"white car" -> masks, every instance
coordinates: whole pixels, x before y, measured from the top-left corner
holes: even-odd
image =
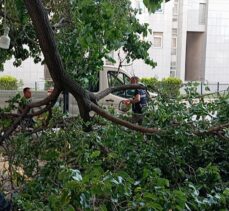
[[[100,71],[98,75],[99,79],[96,84],[90,85],[88,89],[90,91],[95,92],[93,93],[98,93],[110,87],[114,87],[124,85],[130,84],[130,80],[131,76],[129,73],[122,69],[118,69],[117,67],[113,66],[104,66],[102,71]],[[128,99],[133,97],[133,90],[121,90],[123,91],[118,91],[110,94],[103,98],[99,101],[99,104],[104,107],[113,107],[118,110],[121,101]],[[76,111],[72,108],[75,107],[76,102],[74,101],[72,96],[70,97],[69,108],[69,113],[74,115]],[[154,98],[157,94],[149,92],[150,98]]]

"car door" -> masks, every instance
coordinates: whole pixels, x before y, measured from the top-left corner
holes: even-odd
[[[120,90],[122,91],[117,91],[108,95],[104,98],[101,101],[102,105],[106,107],[112,107],[118,110],[119,104],[121,101],[132,97],[132,95],[126,90]],[[130,78],[127,74],[122,71],[109,70],[106,72],[107,76],[108,87],[115,87],[125,85],[130,83]]]

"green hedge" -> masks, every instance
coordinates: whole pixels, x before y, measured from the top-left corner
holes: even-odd
[[[149,91],[155,91],[155,89],[158,85],[159,82],[157,78],[151,77],[153,78],[143,78],[142,77],[141,82],[146,85]]]
[[[143,83],[148,87],[148,90],[154,92],[158,90],[159,93],[167,97],[177,97],[180,93],[179,91],[182,84],[182,80],[177,78],[171,77],[167,77],[169,78],[165,78],[160,81],[158,79],[154,78],[142,78],[141,81]]]
[[[7,76],[8,75],[4,76],[1,76],[0,79],[0,90],[17,90],[18,86],[18,82],[16,78],[11,76]]]

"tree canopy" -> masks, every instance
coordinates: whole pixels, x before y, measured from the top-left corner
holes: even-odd
[[[142,40],[149,32],[147,24],[140,24],[136,18],[137,10],[133,9],[129,0],[119,1],[76,1],[44,1],[44,5],[52,28],[55,34],[55,39],[62,58],[65,70],[72,74],[78,80],[86,75],[89,79],[92,72],[101,69],[103,58],[109,58],[109,52],[122,48],[127,54],[127,60],[143,58],[150,65],[154,65],[147,52],[150,46],[150,43]],[[6,0],[7,19],[3,21],[4,8],[4,4],[2,0],[1,7],[2,23],[0,27],[3,31],[3,22],[5,21],[10,27],[10,36],[12,40],[10,48],[7,52],[1,49],[1,64],[12,55],[15,57],[15,65],[20,65],[22,61],[30,56],[33,57],[35,62],[40,62],[40,49],[37,36],[24,3],[22,0]],[[153,5],[154,9],[161,1],[157,0],[151,4],[147,1],[147,5]]]
[[[0,172],[0,191],[9,194],[14,204],[14,209],[23,210],[158,210],[227,210],[229,202],[228,177],[229,112],[228,101],[228,93],[213,95],[208,100],[197,93],[197,85],[192,83],[185,87],[186,96],[181,96],[176,93],[173,98],[166,96],[164,92],[159,93],[155,101],[148,106],[143,123],[144,127],[132,124],[125,120],[126,116],[118,118],[100,108],[96,102],[111,92],[124,89],[143,88],[137,85],[130,85],[122,87],[114,87],[98,94],[91,93],[83,88],[84,78],[91,80],[103,64],[103,57],[110,59],[108,52],[122,48],[126,52],[127,60],[142,58],[150,65],[154,65],[147,52],[150,45],[141,38],[149,32],[147,25],[139,23],[135,16],[136,10],[131,8],[130,1],[124,0],[44,0],[7,0],[7,21],[12,26],[10,34],[12,40],[10,51],[0,50],[1,64],[14,54],[16,66],[30,55],[38,62],[43,58],[48,67],[55,86],[51,95],[39,102],[28,104],[20,115],[13,112],[21,96],[17,95],[10,100],[8,106],[0,110],[0,154],[5,157],[4,170]],[[82,119],[76,118],[64,118],[53,107],[59,95],[64,89],[73,94],[78,103]],[[38,116],[45,113],[45,121],[38,121],[40,127],[25,132],[19,125],[25,117]],[[152,12],[160,4],[161,0],[143,0]],[[97,127],[89,133],[82,130],[82,124],[87,130],[88,120]],[[89,111],[95,111],[98,115],[92,120],[89,115]],[[2,200],[1,209],[9,206],[8,201]],[[41,106],[41,109],[31,114],[29,110]],[[131,133],[126,127],[139,132]],[[0,0],[2,17],[3,0]],[[44,57],[40,58],[42,52]]]
[[[20,65],[21,61],[32,55],[36,63],[41,60],[41,52],[43,53],[44,61],[47,65],[55,85],[55,91],[46,99],[35,104],[29,105],[27,111],[19,118],[24,118],[30,109],[37,106],[46,105],[45,111],[50,107],[57,98],[62,90],[69,91],[77,99],[81,117],[86,121],[90,120],[89,112],[92,110],[110,120],[133,129],[141,130],[139,127],[127,122],[113,117],[101,110],[97,104],[98,96],[82,88],[84,80],[93,80],[95,74],[102,69],[104,57],[110,60],[109,53],[116,50],[121,49],[126,53],[126,60],[129,62],[136,59],[143,59],[145,62],[153,67],[155,64],[147,52],[151,44],[143,39],[150,31],[147,24],[140,24],[136,17],[138,10],[131,8],[131,1],[127,0],[103,1],[88,0],[82,1],[39,1],[19,0],[13,1],[5,1],[6,5],[1,0],[1,12],[6,7],[7,12],[6,23],[11,26],[10,36],[12,40],[9,51],[0,50],[2,52],[0,56],[2,62],[14,55],[15,59],[15,65]],[[145,1],[146,5],[151,5],[151,11],[159,6],[160,0],[156,1]],[[18,119],[15,124],[15,126],[21,121]],[[14,126],[9,130],[13,131]],[[3,20],[1,25],[3,28]]]

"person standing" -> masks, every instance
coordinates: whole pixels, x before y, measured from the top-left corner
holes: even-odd
[[[30,88],[29,87],[25,87],[23,90],[23,97],[22,97],[20,102],[19,105],[18,112],[19,114],[23,113],[24,109],[25,109],[26,105],[30,104],[32,101],[32,93]],[[32,117],[27,117],[22,121],[22,125],[25,127],[33,128],[32,127],[34,126],[35,122]],[[33,110],[30,110],[29,114],[33,113]]]
[[[26,106],[27,105],[31,103],[32,101],[32,93],[30,88],[29,87],[25,87],[23,90],[23,97],[22,97],[20,102],[19,103],[18,113],[22,113]]]
[[[144,110],[147,106],[147,91],[143,89],[137,89],[134,91],[134,95],[132,99],[125,100],[125,102],[128,106],[128,104],[132,104],[132,123],[135,123],[142,124],[144,117]],[[139,82],[139,78],[136,76],[134,76],[130,78],[131,85],[132,84],[138,84]]]

